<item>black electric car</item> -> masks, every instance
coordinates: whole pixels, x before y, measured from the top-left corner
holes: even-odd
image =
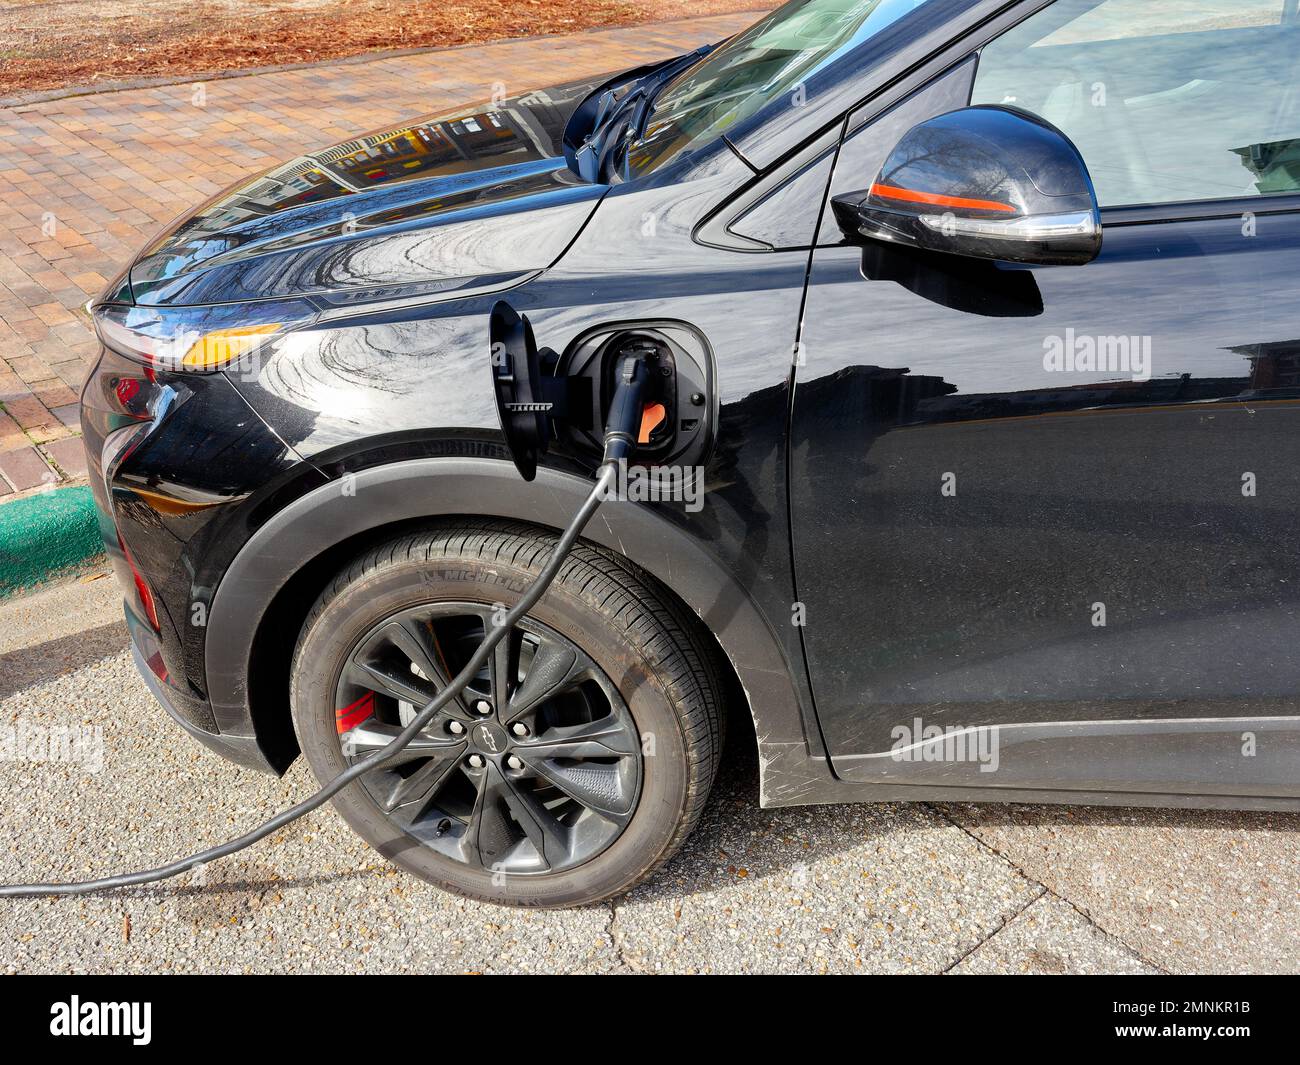
[[[764,805],[919,798],[1300,810],[1300,316],[1290,287],[1300,270],[1300,17],[1292,0],[796,0],[718,45],[602,81],[540,91],[379,132],[284,164],[203,205],[147,247],[93,308],[103,350],[81,399],[91,476],[142,674],[173,718],[232,760],[280,773],[302,752],[323,780],[388,742],[453,675],[530,583],[591,486],[615,372],[630,352],[653,371],[621,495],[601,509],[545,597],[399,760],[364,777],[337,800],[342,815],[379,851],[423,877],[470,895],[526,905],[571,905],[625,891],[667,859],[702,814],[727,724],[754,732]]]

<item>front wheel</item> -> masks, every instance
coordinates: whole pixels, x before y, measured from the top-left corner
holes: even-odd
[[[594,548],[578,543],[543,599],[503,640],[463,694],[450,702],[397,758],[354,783],[333,801],[348,823],[381,853],[424,879],[472,897],[508,904],[557,907],[594,902],[629,890],[674,853],[699,818],[721,754],[723,714],[712,657],[682,610],[626,564]],[[293,664],[292,711],[299,742],[317,778],[325,782],[387,743],[462,669],[484,637],[523,595],[555,548],[556,536],[525,526],[462,523],[402,537],[372,549],[343,570],[319,598],[302,629]]]

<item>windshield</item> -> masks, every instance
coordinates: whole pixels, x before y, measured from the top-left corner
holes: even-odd
[[[666,84],[658,94],[643,137],[628,153],[628,168],[633,174],[646,171],[691,148],[711,142],[736,123],[750,117],[779,96],[789,93],[795,105],[801,84],[815,72],[929,0],[791,0],[749,28],[731,38]]]

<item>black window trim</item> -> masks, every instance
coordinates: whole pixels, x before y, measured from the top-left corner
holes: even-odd
[[[1300,212],[1300,191],[1229,198],[1101,207],[1102,227],[1115,227],[1206,220],[1240,218],[1247,214],[1257,216],[1290,214]]]

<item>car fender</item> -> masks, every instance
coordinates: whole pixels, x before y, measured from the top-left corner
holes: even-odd
[[[522,481],[510,463],[482,458],[442,457],[407,460],[366,469],[312,490],[278,512],[250,538],[230,565],[211,602],[205,642],[205,676],[215,719],[223,735],[255,735],[248,690],[253,648],[259,626],[276,596],[295,573],[335,545],[384,526],[426,517],[470,515],[525,521],[559,530],[565,527],[593,485],[588,479],[543,468],[532,483]],[[791,668],[774,633],[741,584],[696,540],[643,505],[613,501],[598,510],[583,537],[630,560],[671,589],[714,635],[738,677],[752,714],[759,751],[761,801],[766,806],[811,801],[832,778],[819,746],[813,751],[803,721]]]

